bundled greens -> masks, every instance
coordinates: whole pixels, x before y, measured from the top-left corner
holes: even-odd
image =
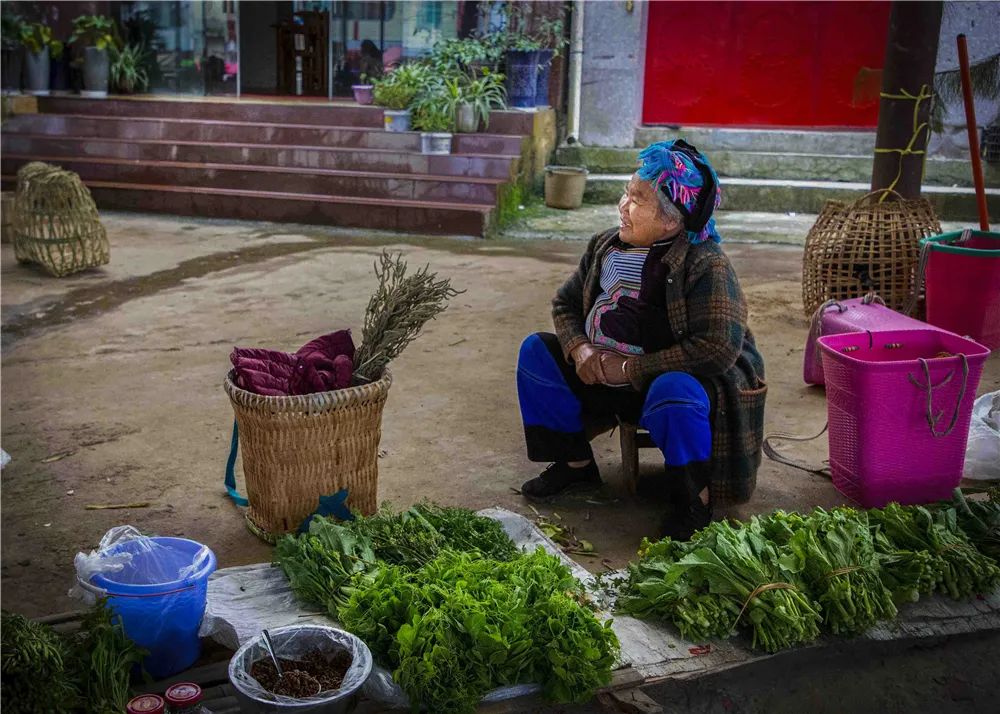
[[[814,639],[819,634],[820,610],[797,581],[792,581],[791,573],[782,569],[777,547],[765,536],[762,523],[756,518],[741,528],[735,528],[727,522],[714,522],[698,533],[687,547],[668,542],[664,547],[647,546],[645,556],[639,566],[632,568],[628,594],[619,601],[621,609],[638,616],[653,615],[671,620],[686,638],[696,640],[714,637],[727,637],[740,626],[751,629],[753,645],[771,652]]]
[[[786,567],[801,574],[820,605],[826,629],[835,634],[856,634],[866,630],[880,620],[892,618],[897,614],[892,595],[879,578],[879,563],[866,513],[846,508],[829,512],[818,509],[798,527],[788,541],[782,561]]]
[[[940,509],[936,515],[926,508],[919,506],[904,507],[897,504],[890,504],[883,509],[873,509],[870,513],[871,522],[881,529],[889,540],[898,547],[914,551],[925,551],[930,554],[930,569],[937,590],[956,599],[993,590],[1000,582],[1000,569],[994,561],[977,550],[958,526],[958,518],[954,509]]]
[[[124,711],[130,697],[129,682],[133,666],[140,664],[145,653],[126,636],[120,622],[114,621],[110,610],[102,600],[84,617],[79,632],[60,634],[50,627],[33,622],[19,615],[4,611],[2,615],[2,681],[4,700],[4,711],[32,713],[39,712],[85,712],[89,714],[117,714]]]
[[[817,509],[806,515],[778,511],[742,524],[712,523],[685,543],[643,541],[637,560],[629,565],[629,579],[617,594],[617,608],[638,617],[655,617],[672,622],[686,639],[725,638],[741,628],[752,629],[753,644],[771,652],[817,637],[821,617],[823,630],[836,634],[857,634],[897,614],[896,605],[936,591],[957,598],[991,591],[1000,584],[1000,567],[988,555],[1000,534],[1000,493],[991,493],[991,501],[971,501],[957,490],[953,502],[926,507],[893,505],[864,512],[849,508]]]
[[[367,642],[378,659],[394,669],[394,677],[414,703],[432,711],[471,712],[485,693],[499,685],[539,682],[551,698],[563,702],[586,701],[598,687],[609,683],[619,644],[608,623],[602,624],[574,596],[580,585],[556,557],[539,550],[504,562],[485,558],[481,554],[446,550],[420,569],[409,571],[396,565],[381,568],[367,587],[359,588],[338,614],[344,626]]]

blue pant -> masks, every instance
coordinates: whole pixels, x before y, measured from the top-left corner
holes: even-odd
[[[667,372],[654,379],[644,395],[629,386],[618,388],[601,385],[586,385],[577,377],[574,366],[565,361],[556,336],[549,333],[537,333],[525,339],[521,346],[517,371],[518,396],[529,458],[533,461],[583,461],[592,457],[585,424],[613,422],[615,417],[640,425],[647,430],[662,453],[667,467],[707,461],[711,454],[711,401],[699,380],[684,372]]]

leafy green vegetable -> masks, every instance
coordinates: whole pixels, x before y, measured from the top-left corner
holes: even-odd
[[[382,568],[339,609],[339,619],[347,629],[364,639],[378,659],[393,669],[393,675],[415,706],[431,711],[471,712],[486,692],[500,685],[530,682],[540,682],[549,696],[560,702],[584,701],[593,695],[595,689],[610,682],[611,670],[618,653],[618,642],[608,623],[602,624],[577,599],[580,585],[558,559],[541,550],[506,561],[486,559],[480,553],[445,550],[422,568],[410,571],[392,564]]]
[[[879,577],[879,563],[866,513],[844,508],[828,512],[818,508],[797,527],[789,540],[782,561],[786,568],[802,575],[821,607],[826,628],[835,634],[856,634],[866,630],[878,621],[895,617],[896,611],[891,594]]]
[[[925,593],[932,580],[936,590],[956,599],[990,591],[1000,584],[1000,570],[995,561],[979,552],[958,526],[958,518],[954,509],[939,510],[935,516],[926,507],[918,506],[903,507],[897,504],[890,504],[883,509],[874,509],[869,512],[870,521],[883,532],[888,542],[897,549],[914,552],[926,552],[930,556],[928,572],[923,573],[916,589]]]
[[[687,544],[677,544],[670,541],[644,547],[644,555],[638,564],[630,566],[630,581],[626,595],[619,600],[620,609],[640,617],[656,616],[672,621],[684,637],[695,641],[716,637],[728,637],[740,626],[752,631],[752,644],[770,652],[814,639],[819,635],[820,610],[791,572],[781,566],[779,550],[766,536],[761,520],[755,519],[738,529],[726,522],[714,522],[700,532]]]
[[[79,631],[65,635],[57,633],[53,628],[30,621],[21,616],[4,611],[2,615],[2,681],[5,712],[86,712],[96,714],[117,714],[124,711],[130,696],[129,683],[133,666],[140,664],[145,653],[126,636],[120,622],[114,620],[110,610],[102,600],[84,617]]]
[[[302,600],[326,607],[334,616],[338,607],[348,600],[353,576],[366,572],[375,567],[376,561],[370,540],[364,535],[357,534],[347,527],[318,516],[310,523],[309,532],[298,536],[288,535],[278,541],[275,552],[276,560],[288,578],[293,591]]]

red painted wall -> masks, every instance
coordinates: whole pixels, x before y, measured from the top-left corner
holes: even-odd
[[[679,124],[806,127],[873,127],[877,125],[879,76],[863,70],[882,68],[888,25],[890,2],[650,2],[649,10],[643,114],[645,124]]]

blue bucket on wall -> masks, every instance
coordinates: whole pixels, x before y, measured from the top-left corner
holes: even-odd
[[[538,71],[536,83],[536,88],[535,105],[540,107],[545,106],[549,106],[549,79],[554,50],[548,49],[539,51],[538,66]]]
[[[88,583],[77,578],[82,588],[98,597],[106,597],[109,606],[120,618],[127,637],[149,652],[142,665],[154,679],[165,678],[187,669],[199,658],[201,647],[198,632],[206,605],[208,577],[216,568],[216,557],[209,547],[188,539],[165,537],[152,537],[125,541],[100,552],[100,558],[119,558],[126,553],[131,556],[119,571],[110,570],[91,576]]]
[[[508,99],[508,105],[513,107],[532,108],[536,106],[536,96],[538,77],[539,51],[531,51],[509,50],[506,56],[506,84]]]

